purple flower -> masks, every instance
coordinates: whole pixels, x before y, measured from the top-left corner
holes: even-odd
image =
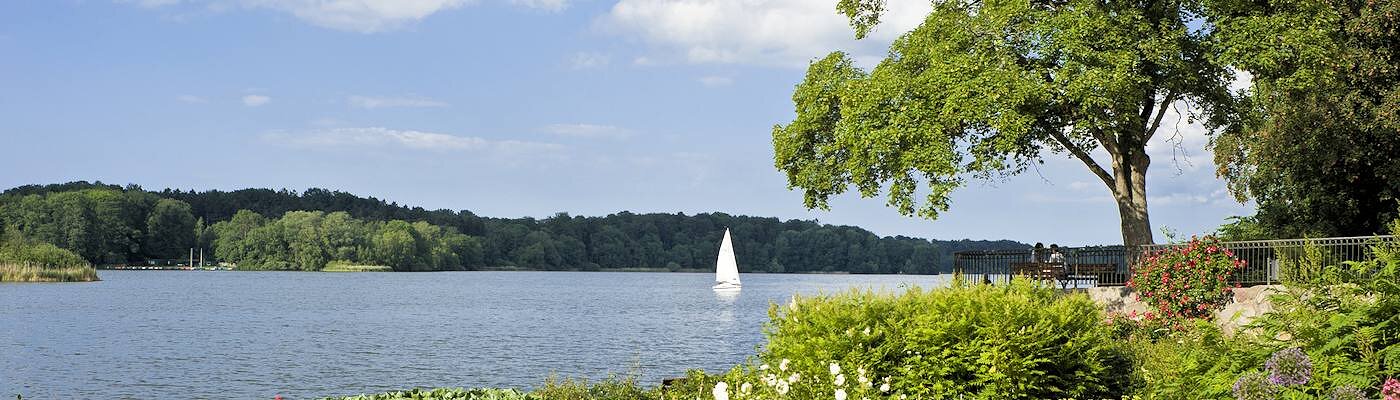
[[[1290,386],[1306,384],[1309,380],[1312,372],[1312,364],[1307,355],[1298,347],[1278,351],[1272,355],[1265,365],[1269,381],[1275,385]]]
[[[1245,374],[1238,379],[1234,385],[1232,391],[1237,400],[1266,400],[1273,399],[1279,388],[1271,383],[1266,375],[1262,373],[1254,372]]]
[[[1362,390],[1351,386],[1342,386],[1335,389],[1331,394],[1330,399],[1333,400],[1366,400],[1366,395]]]

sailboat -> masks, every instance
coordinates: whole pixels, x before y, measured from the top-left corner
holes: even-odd
[[[712,288],[716,291],[736,291],[741,289],[741,284],[730,235],[729,231],[727,227],[721,244],[716,265],[716,283]]]

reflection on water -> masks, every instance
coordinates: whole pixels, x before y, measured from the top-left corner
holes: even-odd
[[[745,360],[762,341],[761,329],[769,302],[786,303],[794,293],[838,292],[853,286],[897,291],[904,282],[932,286],[943,282],[936,276],[882,276],[745,274],[742,292],[713,292],[713,274],[653,273],[484,272],[326,274],[286,272],[100,271],[102,282],[78,284],[0,284],[0,399],[22,394],[26,398],[269,398],[278,393],[289,399],[383,391],[412,387],[531,387],[551,374],[597,379],[636,367],[644,385],[696,368],[719,372]]]

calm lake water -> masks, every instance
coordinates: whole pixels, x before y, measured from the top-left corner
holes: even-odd
[[[414,387],[533,387],[550,375],[596,379],[636,369],[642,383],[650,385],[694,367],[720,372],[756,353],[769,302],[786,303],[794,293],[813,294],[861,287],[897,291],[910,284],[926,287],[941,285],[947,276],[745,274],[743,291],[733,298],[710,291],[713,274],[657,273],[550,272],[328,273],[171,271],[100,271],[101,282],[62,284],[0,284],[0,398],[52,399],[65,398],[272,398],[276,393],[290,399],[377,392]]]

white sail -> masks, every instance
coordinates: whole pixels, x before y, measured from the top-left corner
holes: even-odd
[[[740,286],[740,281],[739,274],[729,232],[727,228],[720,247],[716,268],[716,284],[713,288],[717,290],[726,289],[738,289]]]

